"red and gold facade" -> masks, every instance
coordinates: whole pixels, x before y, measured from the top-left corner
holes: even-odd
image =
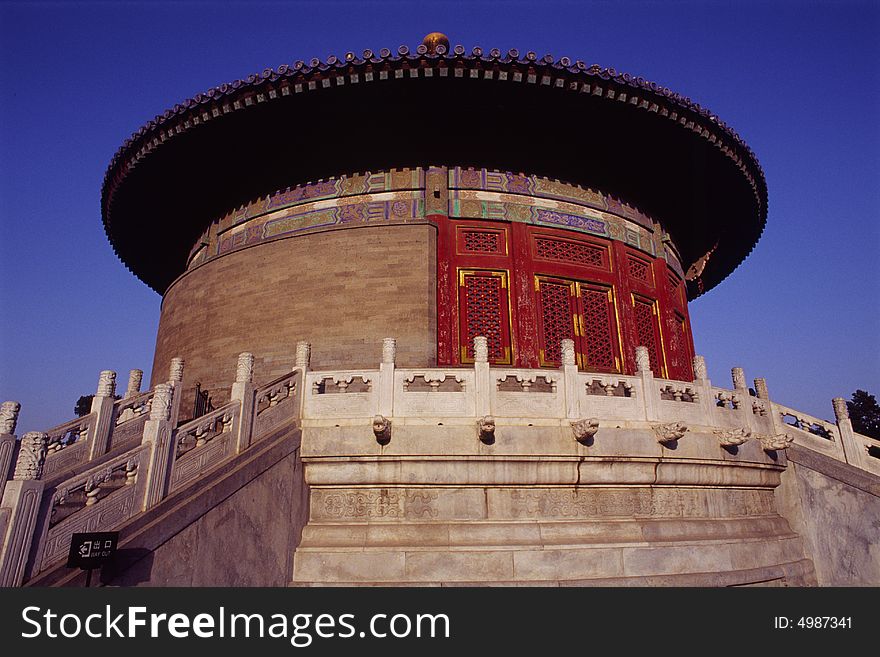
[[[253,344],[260,376],[277,376],[290,342],[303,337],[313,344],[314,362],[322,366],[365,367],[374,356],[368,351],[387,334],[396,334],[403,361],[412,367],[467,366],[473,363],[473,337],[487,336],[491,364],[527,368],[559,368],[562,339],[574,339],[578,366],[588,372],[633,374],[635,346],[646,345],[655,376],[691,381],[693,349],[681,266],[674,245],[658,220],[603,192],[537,176],[459,167],[417,167],[389,171],[344,175],[278,192],[236,209],[213,223],[192,248],[187,271],[166,292],[153,371],[163,372],[169,359],[180,354],[188,360],[188,373],[205,389],[218,388],[228,373],[213,370],[217,363],[233,362],[234,351]],[[190,330],[195,307],[210,318],[201,330]],[[240,317],[259,316],[261,321],[243,324]]]
[[[585,371],[632,374],[635,370],[634,347],[646,345],[656,376],[691,381],[693,346],[681,276],[668,267],[665,259],[633,249],[622,242],[548,227],[462,218],[434,217],[438,228],[438,365],[455,365],[473,363],[472,341],[479,334],[488,337],[490,363],[531,368],[561,366],[560,340],[574,339],[578,365]]]
[[[693,341],[688,319],[686,294],[679,254],[661,222],[630,204],[600,190],[533,175],[472,168],[453,167],[426,169],[426,215],[438,230],[438,364],[446,366],[473,363],[473,338],[482,334],[488,338],[490,363],[527,368],[560,367],[562,339],[574,339],[577,364],[584,371],[631,374],[635,371],[635,346],[647,346],[653,371],[660,377],[688,380],[692,378]]]

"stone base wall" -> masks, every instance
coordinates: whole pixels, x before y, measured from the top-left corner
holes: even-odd
[[[795,446],[790,451],[789,467],[783,476],[783,482],[778,491],[780,509],[803,539],[807,553],[814,564],[818,583],[823,586],[880,586],[880,477],[807,449]]]
[[[747,584],[776,581],[786,585],[812,584],[811,564],[804,562],[802,541],[760,496],[757,506],[743,510],[761,514],[738,517],[693,518],[681,514],[697,498],[707,506],[711,498],[723,503],[723,491],[668,488],[596,489],[567,487],[548,489],[446,489],[375,489],[340,491],[313,497],[312,521],[306,528],[295,561],[294,584],[502,584],[577,585],[599,580],[637,581],[642,578],[681,578],[692,585]],[[458,521],[449,520],[448,515],[480,516],[484,518]],[[416,521],[392,518],[398,511],[401,516],[422,517]],[[347,522],[338,512],[361,516]],[[632,510],[646,514],[635,518],[625,515]],[[386,515],[376,519],[364,516],[378,513]],[[436,509],[445,507],[449,513],[442,514]],[[315,520],[322,515],[334,520]]]
[[[482,445],[471,426],[397,426],[387,447],[376,446],[359,426],[312,426],[304,429],[303,456],[311,490],[310,515],[294,559],[293,585],[734,585],[814,585],[813,565],[805,558],[803,542],[777,510],[774,492],[784,467],[759,449],[743,449],[734,457],[720,447],[712,433],[690,432],[674,450],[659,446],[652,432],[641,428],[601,429],[590,448],[577,443],[563,430],[550,427],[499,427],[495,444]],[[446,455],[437,456],[440,441],[446,444]]]
[[[291,569],[290,551],[296,543],[297,515],[304,507],[301,463],[295,453],[289,455],[155,549],[144,559],[134,564],[117,576],[108,578],[106,583],[113,586],[283,586]],[[274,522],[279,514],[291,518],[289,523]]]

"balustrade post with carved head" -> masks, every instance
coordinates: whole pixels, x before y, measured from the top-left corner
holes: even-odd
[[[473,341],[474,364],[475,374],[475,403],[476,413],[478,417],[487,416],[490,411],[491,388],[492,384],[489,357],[488,338],[484,336],[476,336]]]
[[[474,361],[480,363],[488,363],[489,358],[488,345],[488,339],[484,336],[476,336],[473,341]]]
[[[179,357],[171,358],[169,369],[169,383],[173,386],[177,387],[182,383],[183,379],[185,364],[185,359]]]
[[[396,357],[396,338],[387,337],[382,340],[382,356],[379,368],[378,395],[378,408],[380,416],[391,417],[393,413],[394,379],[394,373]]]
[[[310,363],[310,343],[306,341],[300,341],[296,343],[295,360],[295,367],[301,369],[304,373],[309,369]]]
[[[153,506],[163,499],[167,493],[168,474],[173,464],[176,450],[174,435],[174,425],[171,418],[174,407],[174,397],[180,394],[181,390],[170,382],[156,385],[153,394],[149,417],[144,426],[142,444],[151,446],[145,469],[138,476],[146,476],[146,482],[142,509],[145,510]]]
[[[114,397],[116,389],[116,372],[109,370],[100,371],[98,386],[97,385],[96,397]]]
[[[765,378],[755,378],[754,381],[756,396],[759,399],[766,400],[770,400],[768,387]]]
[[[573,339],[562,339],[560,343],[561,359],[562,366],[576,366],[575,346]]]
[[[251,444],[255,401],[255,387],[253,383],[254,369],[254,357],[252,353],[244,352],[238,355],[236,370],[236,378],[231,390],[230,401],[238,401],[240,405],[240,411],[238,421],[236,443],[236,452],[239,453],[245,449]]]
[[[394,365],[396,360],[396,338],[387,337],[382,340],[382,363]]]
[[[846,462],[857,467],[864,468],[866,467],[865,461],[870,458],[863,440],[859,439],[853,429],[846,400],[843,398],[833,398],[832,403],[838,428],[841,438],[841,444]]]
[[[18,418],[21,406],[19,402],[13,401],[7,401],[0,404],[0,435],[10,435],[14,436]]]
[[[650,358],[648,348],[640,345],[635,347],[635,352],[636,368],[637,372],[642,372],[651,371]]]
[[[41,432],[28,432],[21,438],[13,476],[13,480],[37,480],[41,479],[47,451],[48,439],[48,434]]]
[[[696,355],[693,359],[694,382],[700,382],[708,379],[706,362],[704,357],[700,355]]]
[[[645,419],[651,421],[659,420],[660,389],[654,383],[654,374],[651,368],[650,355],[647,346],[640,345],[635,347],[636,374],[640,376],[642,380],[642,385],[644,392],[642,396],[645,410]]]
[[[579,393],[578,386],[580,385],[576,361],[575,344],[573,340],[567,338],[561,340],[560,345],[562,373],[562,382],[564,390],[565,399],[566,417],[571,420],[576,420],[580,418],[579,399]]]
[[[27,558],[31,551],[33,541],[38,540],[37,521],[45,485],[42,479],[43,467],[47,453],[48,435],[42,432],[28,432],[19,441],[12,480],[6,481],[2,489],[2,505],[5,512],[5,530],[0,548],[0,587],[20,586],[23,580]]]
[[[714,403],[715,401],[710,379],[709,381],[705,358],[699,354],[693,357],[694,384],[698,388],[700,409],[703,416],[703,422],[710,425],[713,421]]]
[[[176,427],[178,423],[179,411],[183,398],[183,380],[185,368],[185,359],[180,357],[175,357],[171,359],[167,383],[174,391],[171,408],[169,415],[169,421]]]
[[[731,369],[732,379],[733,386],[735,390],[747,390],[746,378],[745,376],[744,369],[740,367],[735,367]]]
[[[164,422],[169,420],[172,400],[175,389],[169,384],[159,384],[154,388],[149,418],[150,421],[159,421]]]
[[[17,401],[7,401],[0,404],[0,498],[1,500],[6,479],[12,475],[11,468],[13,456],[17,443],[15,436],[15,432],[20,406]]]
[[[143,375],[143,371],[139,369],[132,369],[129,374],[128,385],[124,397],[126,400],[139,394],[142,382]]]
[[[92,400],[91,413],[95,415],[95,420],[91,424],[88,438],[90,442],[88,460],[96,459],[106,453],[110,443],[112,430],[115,424],[115,412],[116,372],[109,370],[105,370],[100,372],[96,393]]]
[[[244,352],[238,355],[235,382],[238,383],[251,383],[253,380],[254,358],[253,354],[246,352]]]

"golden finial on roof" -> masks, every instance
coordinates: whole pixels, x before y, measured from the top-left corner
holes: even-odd
[[[425,36],[422,43],[426,46],[428,53],[435,53],[437,46],[441,45],[445,46],[446,52],[449,52],[450,43],[448,38],[445,34],[438,32],[432,32]]]

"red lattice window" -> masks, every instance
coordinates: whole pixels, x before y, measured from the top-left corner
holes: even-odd
[[[605,249],[588,243],[571,241],[540,236],[535,236],[535,247],[536,257],[541,259],[596,267],[607,268]]]
[[[576,334],[575,326],[576,316],[576,311],[573,307],[574,294],[574,284],[569,282],[561,281],[538,279],[540,310],[540,364],[557,366],[561,364],[561,340],[566,339],[574,339]]]
[[[583,364],[585,368],[592,369],[618,371],[619,360],[615,357],[614,341],[617,336],[616,326],[613,309],[613,301],[610,288],[602,286],[581,284],[580,289],[583,323],[582,327],[583,341]]]
[[[650,284],[652,284],[652,279],[650,271],[650,264],[646,261],[629,255],[627,258],[629,273],[630,277],[637,280]]]
[[[459,275],[460,343],[462,362],[474,362],[473,339],[479,335],[487,338],[490,363],[509,364],[511,356],[510,343],[510,327],[507,290],[507,272],[460,270]]]
[[[457,249],[459,253],[481,253],[502,255],[506,255],[506,243],[504,230],[488,230],[464,228],[459,228],[457,234]]]
[[[657,377],[665,377],[665,368],[660,357],[662,353],[659,343],[659,331],[656,310],[656,302],[633,295],[636,342],[637,346],[647,346],[651,369]]]
[[[679,378],[682,380],[693,380],[693,372],[692,361],[693,357],[686,319],[683,315],[676,311],[674,315],[676,322],[676,335],[678,339],[678,356],[680,361],[679,372]]]

